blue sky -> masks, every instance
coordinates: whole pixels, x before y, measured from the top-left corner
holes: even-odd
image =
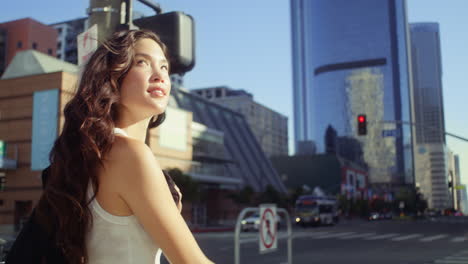
[[[230,1],[208,0],[201,1],[185,0],[158,0],[164,11],[181,11],[193,16],[196,23],[196,35],[197,59],[195,68],[185,76],[185,88],[198,88],[221,85],[225,85],[237,89],[245,89],[254,95],[255,100],[289,117],[289,133],[292,138],[292,80],[289,0],[244,0]],[[407,0],[409,22],[436,22],[440,23],[446,131],[468,138],[468,112],[467,107],[468,91],[466,83],[468,65],[468,36],[466,29],[468,22],[468,1],[462,0],[441,1],[437,0]],[[46,24],[53,23],[86,16],[85,10],[89,4],[89,0],[75,0],[71,1],[55,0],[38,1],[28,0],[16,0],[3,2],[0,14],[0,22],[8,21],[26,17],[30,17]],[[460,155],[463,182],[468,183],[468,143],[447,137],[448,145],[451,150]],[[135,1],[134,9],[152,16],[152,10]]]

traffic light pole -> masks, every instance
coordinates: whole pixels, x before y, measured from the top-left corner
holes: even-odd
[[[413,122],[397,120],[393,121],[381,121],[381,123],[389,123],[402,124],[409,125],[417,127],[418,126],[423,127],[426,129],[430,129],[434,131],[441,132],[439,131],[441,130],[431,126],[417,124]],[[445,131],[443,131],[444,134],[458,139],[464,141],[468,142],[468,139]]]
[[[137,0],[140,2],[144,4],[152,9],[157,13],[155,14],[159,14],[162,13],[162,10],[159,4],[153,2],[149,0]]]

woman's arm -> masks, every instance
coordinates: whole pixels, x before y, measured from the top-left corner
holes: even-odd
[[[143,143],[133,140],[125,140],[125,143],[120,144],[118,153],[115,157],[118,162],[112,162],[117,166],[111,170],[117,172],[118,188],[119,194],[128,205],[145,229],[157,244],[159,245],[170,262],[175,264],[182,263],[211,263],[200,249],[196,241],[181,215],[173,199],[163,173],[150,148]]]

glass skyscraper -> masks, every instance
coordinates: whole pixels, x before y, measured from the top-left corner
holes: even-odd
[[[371,183],[380,184],[400,184],[413,182],[413,171],[411,127],[401,121],[411,122],[410,97],[411,78],[409,65],[408,29],[405,0],[291,0],[293,72],[293,86],[295,141],[296,153],[314,151],[321,153],[331,151],[347,159],[367,166]],[[367,118],[367,135],[357,136],[357,118],[358,114],[365,114]]]
[[[414,143],[415,177],[415,181],[421,192],[427,200],[429,208],[436,208],[440,209],[451,207],[447,175],[449,175],[445,134],[444,108],[443,104],[442,71],[439,27],[438,23],[410,23],[413,87],[413,119],[416,125],[413,127]]]

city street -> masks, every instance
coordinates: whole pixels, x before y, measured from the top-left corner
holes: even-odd
[[[330,227],[306,228],[294,227],[293,254],[293,263],[348,264],[358,263],[401,264],[424,264],[428,263],[451,264],[457,264],[468,263],[468,223],[459,224],[427,221],[386,221],[370,222],[358,220],[339,223],[340,224]],[[217,263],[234,263],[234,248],[232,231],[222,233],[208,233],[196,234],[197,239],[208,257]],[[242,233],[241,240],[246,241],[241,247],[241,263],[287,263],[287,256],[286,239],[279,239],[278,248],[276,252],[260,255],[258,251],[258,243],[257,232]],[[285,237],[286,233],[284,228],[280,233],[280,237]]]

